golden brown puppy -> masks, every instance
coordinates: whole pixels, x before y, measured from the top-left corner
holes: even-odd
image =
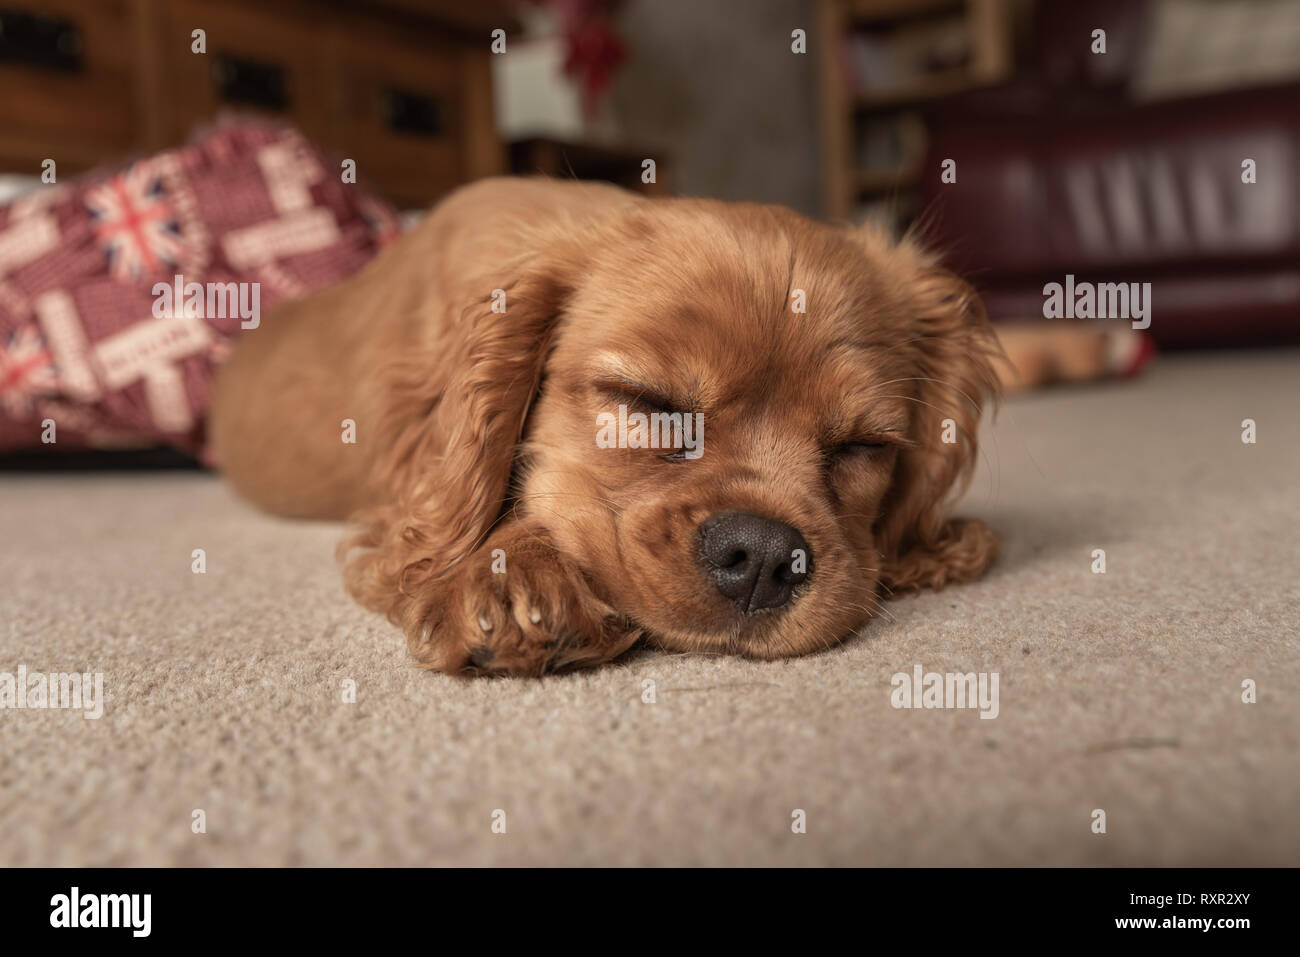
[[[646,200],[610,186],[494,178],[460,189],[362,273],[335,288],[283,307],[245,337],[219,375],[210,426],[217,459],[239,492],[268,510],[286,515],[356,519],[361,530],[343,545],[346,585],[357,599],[402,627],[419,662],[448,672],[531,674],[606,661],[644,637],[662,648],[779,658],[830,646],[856,630],[879,608],[880,597],[977,578],[997,554],[996,538],[982,522],[948,519],[947,499],[970,478],[983,400],[994,390],[993,337],[973,292],[911,243],[893,244],[875,232],[819,225],[781,207],[696,200]],[[342,441],[344,419],[355,422],[355,444]]]

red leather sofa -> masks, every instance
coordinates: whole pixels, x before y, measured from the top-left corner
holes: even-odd
[[[1151,282],[1151,335],[1161,347],[1262,344],[1300,340],[1300,84],[1243,90],[1136,105],[1127,94],[1127,80],[1138,55],[1142,4],[1124,3],[1082,18],[1053,3],[1040,9],[1035,27],[1037,60],[1012,83],[949,98],[929,112],[930,150],[923,191],[925,235],[948,254],[948,262],[978,286],[993,319],[1042,317],[1045,285],[1072,274],[1077,282]],[[1088,53],[1089,24],[1111,24],[1109,59]],[[957,160],[957,182],[941,183],[940,162]],[[1254,183],[1243,182],[1244,160],[1254,160]]]

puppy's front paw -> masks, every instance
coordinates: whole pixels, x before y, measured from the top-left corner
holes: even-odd
[[[548,545],[528,540],[513,547],[493,541],[470,558],[449,591],[445,614],[423,642],[411,650],[424,665],[451,673],[478,675],[534,676],[604,663],[626,651],[641,635],[635,627],[592,593],[578,568]],[[493,550],[505,556],[503,564],[499,557],[494,572]]]

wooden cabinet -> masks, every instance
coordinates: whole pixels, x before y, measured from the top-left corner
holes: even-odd
[[[293,16],[292,5],[247,6],[215,0],[172,0],[152,5],[157,13],[156,63],[143,65],[159,78],[161,120],[152,132],[153,146],[164,146],[183,141],[196,120],[213,117],[226,108],[287,119],[315,139],[327,126],[320,95],[326,76],[318,28]],[[193,30],[205,30],[206,53],[193,53]]]
[[[61,176],[140,152],[182,144],[194,126],[224,113],[252,113],[288,121],[340,158],[356,160],[359,180],[402,205],[426,205],[463,181],[504,171],[506,156],[495,131],[489,58],[492,29],[515,32],[515,22],[492,1],[467,6],[439,0],[387,0],[345,3],[332,0],[281,0],[275,4],[231,0],[0,0],[0,170],[36,174],[44,158],[56,159]],[[194,52],[195,30],[204,30],[205,53]]]
[[[926,145],[919,109],[948,95],[1005,78],[1010,69],[1013,21],[1022,4],[1017,0],[818,0],[820,43],[819,79],[822,120],[824,212],[834,219],[881,218],[900,229],[917,209],[919,176],[938,173],[919,169]]]
[[[416,197],[426,188],[441,193],[474,176],[466,139],[474,110],[466,103],[466,60],[474,55],[452,42],[434,39],[417,47],[377,26],[360,34],[331,36],[331,69],[326,94],[331,100],[329,140],[346,145],[362,174],[368,171],[395,194],[404,197]],[[500,172],[501,166],[479,172]],[[483,45],[485,52],[489,41],[485,34]]]
[[[62,167],[83,168],[132,148],[139,123],[139,107],[130,94],[136,66],[131,50],[132,20],[127,0],[106,0],[93,4],[78,0],[43,0],[28,3],[0,0],[0,154],[8,171],[39,174],[41,161],[51,157]]]

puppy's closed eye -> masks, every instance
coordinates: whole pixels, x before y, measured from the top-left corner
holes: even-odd
[[[642,411],[672,414],[686,414],[686,409],[669,397],[666,391],[658,389],[633,381],[621,379],[601,379],[593,383],[597,392],[616,401],[638,406]]]
[[[667,390],[657,389],[632,380],[618,378],[614,379],[599,379],[593,384],[597,393],[614,401],[628,406],[631,410],[654,415],[673,416],[683,420],[693,413],[686,411],[694,402],[678,402],[669,397]],[[688,460],[687,449],[680,447],[658,457],[669,462],[683,462]],[[670,431],[670,435],[680,438],[680,434]]]
[[[845,456],[849,455],[880,452],[890,447],[888,442],[874,440],[863,440],[865,441],[842,443],[828,450],[832,456]]]
[[[898,449],[910,447],[912,443],[899,431],[884,431],[854,439],[828,444],[824,449],[824,454],[828,462],[832,464],[840,462],[865,461],[882,458],[889,453]]]

